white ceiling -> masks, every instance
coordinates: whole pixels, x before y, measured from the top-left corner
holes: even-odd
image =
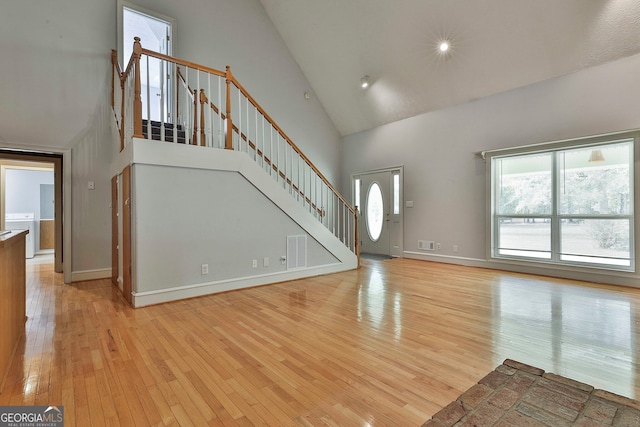
[[[640,0],[631,0],[260,0],[340,134],[346,135],[426,112],[444,108],[628,56],[640,52]],[[453,49],[444,57],[437,52],[438,40],[449,38]],[[359,87],[360,77],[370,75],[373,83],[367,91]]]

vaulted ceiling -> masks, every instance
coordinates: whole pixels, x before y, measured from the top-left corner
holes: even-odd
[[[323,105],[340,133],[346,135],[430,111],[444,108],[632,55],[640,52],[640,1],[633,0],[267,0],[260,1],[307,78],[315,95]],[[451,49],[444,55],[438,51],[438,42],[445,39],[450,41]],[[360,89],[360,78],[369,75],[373,84],[366,90]]]

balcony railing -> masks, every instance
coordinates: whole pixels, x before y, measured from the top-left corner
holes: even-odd
[[[120,134],[121,150],[134,138],[139,138],[245,152],[251,158],[275,181],[352,251],[359,256],[358,237],[358,216],[357,212],[266,112],[234,76],[228,66],[222,71],[200,65],[142,48],[140,38],[135,37],[132,55],[123,71],[117,62],[117,52],[112,50],[112,106]]]

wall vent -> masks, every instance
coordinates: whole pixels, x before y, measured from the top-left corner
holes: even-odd
[[[287,236],[287,269],[290,269],[306,267],[307,263],[307,235],[295,235],[293,236]]]
[[[435,245],[434,241],[430,241],[420,240],[418,242],[418,249],[425,250],[435,251]]]

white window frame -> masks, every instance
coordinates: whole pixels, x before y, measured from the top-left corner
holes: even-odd
[[[635,272],[636,258],[635,243],[637,238],[635,222],[638,209],[638,193],[640,186],[635,184],[635,177],[640,177],[638,172],[640,131],[633,131],[539,144],[505,149],[486,151],[481,153],[487,164],[486,173],[487,199],[487,217],[486,256],[488,261],[524,263],[528,265],[545,264],[572,269],[593,269],[626,272]],[[494,159],[531,154],[553,153],[576,148],[587,148],[591,146],[599,146],[618,143],[632,139],[632,154],[630,174],[630,203],[631,211],[629,215],[578,215],[582,219],[629,219],[630,228],[629,235],[630,265],[626,266],[561,260],[558,250],[560,246],[560,219],[575,216],[559,214],[557,208],[558,201],[557,192],[558,185],[557,178],[559,169],[553,160],[552,173],[552,212],[548,215],[524,215],[528,218],[543,217],[550,219],[551,223],[551,259],[498,254],[498,224],[499,218],[505,216],[497,214],[497,204]],[[519,215],[508,215],[515,218]],[[557,157],[554,153],[553,159]]]
[[[124,8],[130,9],[153,18],[170,23],[172,33],[167,54],[171,56],[177,56],[175,49],[177,45],[177,20],[173,18],[148,9],[139,6],[125,0],[117,0],[117,32],[118,60],[123,69],[128,65],[129,58],[123,58],[124,43],[128,43],[129,45],[133,45],[133,40],[123,40],[124,12]],[[144,40],[142,42],[142,47],[145,49]]]

